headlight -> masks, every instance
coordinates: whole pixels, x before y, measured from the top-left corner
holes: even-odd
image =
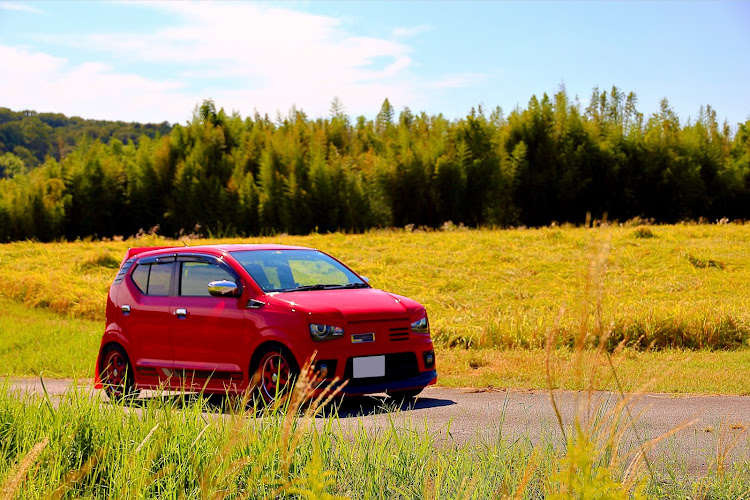
[[[427,316],[426,311],[422,311],[422,317],[411,323],[411,329],[412,333],[429,335],[430,333],[429,326],[429,322]]]
[[[313,340],[328,340],[328,339],[342,336],[344,333],[344,328],[330,325],[320,324],[310,324],[309,330]]]

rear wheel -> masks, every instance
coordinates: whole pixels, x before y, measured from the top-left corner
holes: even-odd
[[[120,346],[115,344],[107,347],[104,352],[101,370],[101,379],[106,392],[111,400],[118,401],[134,393],[134,377],[132,371],[132,367],[125,351]]]
[[[262,351],[255,371],[257,382],[257,391],[261,398],[263,403],[268,404],[276,401],[292,391],[299,371],[293,358],[287,350],[281,347],[270,347]]]

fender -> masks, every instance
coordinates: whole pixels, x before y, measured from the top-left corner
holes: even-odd
[[[270,342],[275,342],[284,346],[292,355],[299,366],[303,366],[304,362],[300,362],[301,359],[299,346],[293,347],[294,343],[290,341],[290,335],[282,330],[279,330],[273,327],[267,327],[259,331],[249,346],[249,356],[247,360],[248,379],[252,378],[252,373],[249,372],[250,368],[250,363],[253,357],[261,345]]]
[[[108,345],[114,343],[119,344],[125,351],[129,358],[130,356],[130,344],[126,337],[123,334],[120,328],[116,323],[113,323],[108,326],[103,335],[100,345],[95,366],[94,385],[94,389],[102,389],[101,373],[101,360],[104,348]]]

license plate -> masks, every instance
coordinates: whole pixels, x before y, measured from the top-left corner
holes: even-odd
[[[357,357],[353,358],[353,378],[359,378],[380,377],[385,376],[385,358],[384,354],[379,356]]]

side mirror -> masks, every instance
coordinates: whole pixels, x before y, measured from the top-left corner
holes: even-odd
[[[369,283],[369,278],[364,276],[360,276],[360,277],[365,283]]]
[[[208,290],[211,296],[224,297],[235,297],[241,295],[241,288],[234,282],[226,280],[221,280],[219,281],[213,281],[208,283]]]

